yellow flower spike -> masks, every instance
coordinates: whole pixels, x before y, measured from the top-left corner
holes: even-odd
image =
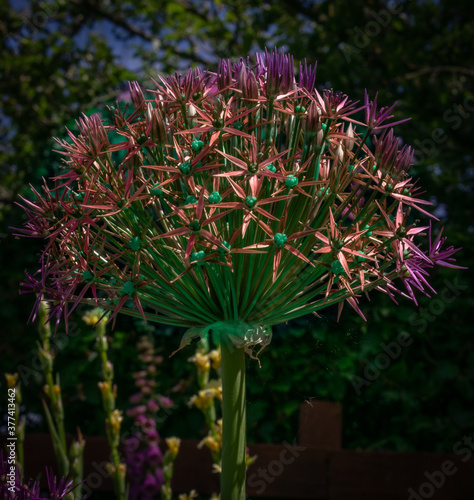
[[[107,472],[110,476],[113,476],[115,472],[116,468],[114,464],[110,463],[107,463],[105,466],[105,468]]]
[[[216,398],[220,400],[222,400],[222,387],[221,386],[217,387],[209,387],[198,392],[198,398],[206,398],[210,400]]]
[[[222,385],[219,385],[208,390],[210,395],[211,393],[213,397],[221,401],[222,401]]]
[[[219,443],[211,436],[207,436],[198,444],[198,448],[200,449],[204,446],[205,446],[210,450],[213,452],[219,451],[220,447]]]
[[[118,434],[120,430],[122,419],[123,421],[122,412],[122,411],[115,409],[111,414],[110,420],[110,424],[115,434]]]
[[[194,364],[198,370],[203,371],[208,371],[210,368],[210,363],[209,359],[207,355],[200,352],[196,352],[196,354],[187,360],[190,362],[194,363]]]
[[[13,374],[5,373],[5,376],[8,388],[13,388],[16,386],[18,379],[19,376],[18,373]]]
[[[58,386],[60,385],[54,384],[53,388],[56,395],[57,396],[59,396],[61,393],[61,388]]]
[[[212,365],[212,368],[216,371],[220,369],[221,365],[221,354],[219,350],[213,350],[211,351],[210,351],[208,356],[211,361]]]
[[[165,439],[166,442],[170,453],[173,458],[175,458],[178,454],[181,442],[180,438],[175,437],[171,437]]]
[[[200,390],[197,396],[192,397],[189,403],[190,405],[194,404],[199,410],[203,411],[211,407],[214,399],[214,395],[205,390]]]
[[[105,326],[107,322],[109,317],[109,312],[104,316],[105,311],[99,307],[85,313],[82,318],[88,325],[97,327],[101,326]]]
[[[194,490],[193,490],[188,494],[180,494],[178,498],[180,499],[178,500],[190,500],[194,499],[198,497],[197,492]]]
[[[126,474],[126,465],[123,463],[118,464],[120,465],[116,465],[112,463],[108,463],[105,465],[105,469],[109,476],[112,477],[116,476],[118,471],[119,478],[120,477],[121,477],[125,478]]]
[[[219,445],[222,447],[222,419],[218,419],[220,420],[217,420],[215,430],[217,434],[218,438]]]
[[[126,476],[126,464],[122,463],[119,466],[120,475],[125,478]]]
[[[49,386],[48,385],[44,385],[43,388],[43,390],[48,397],[50,396]]]
[[[209,383],[208,383],[206,388],[209,389],[219,389],[222,387],[222,383],[221,380],[212,379]]]
[[[107,382],[98,382],[98,386],[100,390],[102,397],[106,397],[110,390],[110,384]]]
[[[257,460],[258,456],[256,455],[255,455],[251,457],[250,456],[247,452],[246,455],[246,464],[247,468],[251,465]]]
[[[96,309],[89,311],[86,312],[82,318],[85,323],[90,326],[95,326],[99,321],[104,312],[101,308],[97,308]]]

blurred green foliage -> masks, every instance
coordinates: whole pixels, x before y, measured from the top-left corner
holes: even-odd
[[[389,2],[378,0],[311,1],[307,0],[212,0],[131,0],[112,2],[105,0],[26,0],[20,3],[12,0],[0,3],[0,96],[0,234],[1,281],[0,294],[0,355],[4,371],[15,371],[19,365],[31,366],[36,340],[36,325],[26,325],[33,299],[17,293],[25,268],[35,269],[40,242],[15,240],[9,227],[21,226],[23,214],[12,204],[33,185],[57,171],[60,162],[51,136],[62,135],[81,111],[101,110],[123,92],[127,79],[137,79],[146,85],[156,73],[180,70],[195,64],[215,68],[219,57],[237,58],[265,47],[283,46],[299,60],[318,61],[317,86],[346,91],[353,100],[361,99],[365,88],[385,106],[399,100],[396,118],[412,117],[411,121],[396,129],[404,143],[415,145],[418,161],[411,169],[438,208],[434,211],[446,226],[450,243],[465,248],[457,257],[461,264],[473,268],[473,192],[474,170],[472,150],[474,99],[474,12],[468,0],[437,0]],[[295,438],[299,403],[316,397],[344,403],[344,446],[350,447],[449,451],[459,438],[474,431],[474,348],[471,313],[473,307],[471,271],[455,272],[439,268],[431,279],[440,298],[420,297],[419,308],[401,298],[398,308],[384,295],[375,293],[363,304],[368,323],[347,310],[338,324],[332,310],[321,319],[305,319],[275,328],[273,343],[261,356],[262,369],[249,360],[249,440],[278,442]],[[93,333],[75,317],[80,333],[72,337],[57,358],[71,431],[78,422],[85,433],[103,432],[97,383],[98,366],[93,357]],[[199,414],[185,405],[192,388],[186,351],[168,360],[166,355],[177,347],[181,330],[148,326],[165,360],[163,367],[163,392],[174,387],[177,407],[163,423],[163,432],[189,437],[203,425]],[[113,362],[118,369],[119,407],[125,407],[134,386],[130,374],[137,366],[134,344],[143,327],[120,318],[114,336]],[[401,331],[407,331],[414,341],[358,394],[353,382],[364,378],[366,368]],[[453,301],[442,300],[447,281],[465,286]],[[34,406],[39,380],[25,388],[25,401]]]

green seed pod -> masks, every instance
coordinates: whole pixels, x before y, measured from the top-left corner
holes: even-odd
[[[366,261],[366,257],[364,257],[361,255],[360,255],[355,258],[356,262],[361,263],[365,261]],[[365,253],[361,251],[358,252],[365,255]]]
[[[82,273],[82,278],[84,282],[89,282],[87,283],[94,281],[94,276],[92,272],[88,270],[87,270]]]
[[[211,193],[208,198],[208,202],[212,204],[217,204],[221,202],[222,201],[222,197],[220,196],[219,192],[215,191]]]
[[[141,134],[137,139],[137,143],[140,145],[142,145],[146,143],[148,139],[148,138],[145,134]]]
[[[200,231],[201,227],[199,220],[195,219],[187,226],[194,232],[196,233]]]
[[[274,240],[275,246],[279,248],[283,248],[287,240],[288,239],[286,235],[281,233],[276,233],[274,236]]]
[[[132,281],[128,281],[124,283],[121,290],[121,295],[124,296],[132,296],[136,291],[134,283]]]
[[[190,258],[190,262],[196,262],[206,257],[206,253],[203,251],[197,251],[199,252],[194,252],[192,253]],[[204,263],[204,262],[202,263],[198,263],[198,265],[203,265]]]
[[[335,275],[339,275],[344,273],[344,268],[339,260],[335,260],[337,261],[332,262],[331,266],[331,270]]]
[[[323,187],[318,190],[317,192],[317,196],[322,198],[323,197],[330,194],[330,189],[328,185],[327,187]]]
[[[190,174],[191,172],[191,165],[190,161],[185,161],[187,162],[184,162],[178,167],[181,173],[186,176]]]
[[[218,247],[218,252],[223,255],[227,254],[230,250],[231,249],[231,245],[227,242],[225,241],[223,241],[221,242],[224,247],[226,247],[227,250],[221,247]]]
[[[138,237],[132,237],[128,242],[129,247],[134,251],[138,251],[139,250],[142,243],[142,240]]]
[[[204,142],[200,140],[194,139],[196,140],[193,140],[191,145],[191,149],[196,152],[200,152],[203,148],[204,146]]]
[[[276,167],[272,164],[270,164],[265,167],[267,170],[272,172],[273,173],[277,172],[276,171]]]
[[[294,175],[290,174],[291,175],[288,175],[286,180],[285,181],[285,185],[290,188],[292,188],[298,185],[298,180]]]
[[[257,198],[251,196],[247,196],[245,200],[246,203],[249,208],[253,208],[255,205],[257,201]]]
[[[257,172],[258,172],[258,164],[256,163],[250,163],[248,166],[248,172],[253,174]]]
[[[184,203],[186,205],[194,204],[198,202],[197,198],[193,195],[188,195]]]
[[[155,196],[162,197],[164,193],[163,194],[163,190],[160,187],[160,183],[159,185],[158,183],[154,185],[150,191],[151,194]]]

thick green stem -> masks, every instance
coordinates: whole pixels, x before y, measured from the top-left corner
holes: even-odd
[[[223,440],[221,486],[221,500],[245,500],[246,466],[246,420],[245,377],[245,349],[235,347],[228,335],[222,334],[221,338],[223,398],[222,404],[223,418]]]

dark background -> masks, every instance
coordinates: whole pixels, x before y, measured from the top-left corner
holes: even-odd
[[[471,1],[407,1],[347,0],[329,1],[197,0],[159,1],[27,0],[0,2],[0,141],[0,257],[0,346],[1,372],[22,372],[25,410],[30,413],[31,428],[44,429],[34,413],[41,413],[38,394],[43,383],[34,366],[37,326],[26,323],[35,298],[17,293],[26,268],[35,271],[41,242],[14,238],[11,228],[22,225],[23,213],[14,203],[45,178],[58,171],[59,163],[52,136],[64,136],[64,126],[72,127],[80,112],[100,111],[117,98],[128,99],[126,81],[136,79],[146,88],[153,88],[151,77],[196,65],[216,70],[219,57],[236,59],[266,48],[283,47],[298,60],[318,61],[317,88],[343,90],[354,100],[363,99],[364,88],[378,93],[381,106],[399,102],[395,118],[413,118],[395,129],[402,142],[416,147],[416,161],[411,170],[433,204],[450,244],[464,248],[457,255],[459,264],[473,268],[474,218],[473,214],[474,10]],[[362,301],[367,324],[349,309],[338,324],[333,310],[325,311],[321,320],[306,318],[275,328],[273,344],[261,355],[262,368],[249,362],[249,440],[280,443],[297,435],[298,404],[312,398],[342,402],[344,410],[344,448],[450,451],[458,440],[474,433],[474,362],[472,272],[437,268],[430,279],[439,296],[420,297],[418,306],[400,297],[398,308],[385,295],[373,293],[370,301]],[[196,388],[192,368],[187,362],[191,350],[168,360],[168,354],[177,348],[181,332],[175,328],[138,324],[125,318],[118,321],[111,358],[116,366],[120,408],[127,408],[127,397],[133,390],[131,373],[137,366],[135,343],[140,334],[149,332],[165,359],[160,377],[163,390],[178,402],[178,410],[162,424],[162,433],[199,438],[203,425],[199,415],[184,404]],[[99,366],[92,353],[94,335],[76,314],[76,331],[59,351],[56,366],[61,375],[68,428],[72,433],[79,423],[84,434],[103,434],[103,422],[97,385]],[[381,352],[404,331],[413,339],[386,367],[380,366]],[[181,379],[179,390],[171,391]]]

